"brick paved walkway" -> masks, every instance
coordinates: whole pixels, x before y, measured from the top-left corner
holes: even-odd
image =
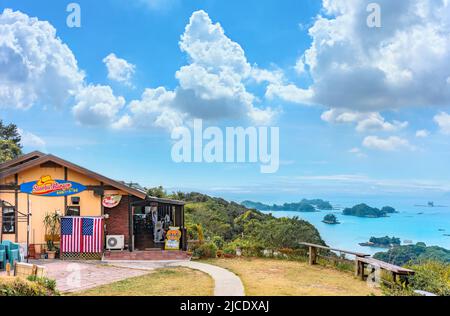
[[[108,284],[128,278],[144,275],[149,273],[149,271],[119,267],[114,267],[96,262],[73,262],[56,260],[54,261],[47,261],[34,261],[29,263],[41,265],[46,267],[48,277],[56,280],[58,290],[64,293],[81,291],[102,285]]]

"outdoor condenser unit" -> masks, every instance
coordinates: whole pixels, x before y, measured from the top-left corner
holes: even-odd
[[[123,250],[124,248],[124,235],[108,235],[106,238],[106,249],[111,250]]]

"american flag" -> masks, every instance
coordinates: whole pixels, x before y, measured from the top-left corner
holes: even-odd
[[[61,252],[66,253],[77,253],[81,251],[81,237],[82,217],[65,217],[61,219]]]
[[[103,250],[103,218],[73,217],[63,217],[61,220],[61,253],[101,253]]]
[[[102,252],[103,248],[103,222],[102,218],[83,218],[82,225],[82,234],[83,244],[82,253],[98,253]]]

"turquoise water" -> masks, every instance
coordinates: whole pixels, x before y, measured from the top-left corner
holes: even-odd
[[[401,201],[396,203],[390,203],[378,204],[372,201],[371,206],[380,207],[387,205],[395,207],[399,213],[390,215],[390,217],[380,218],[362,218],[342,215],[342,210],[330,211],[324,211],[313,213],[285,212],[271,212],[275,217],[292,217],[296,216],[309,222],[315,226],[319,231],[322,237],[329,246],[346,250],[357,251],[372,254],[381,251],[387,251],[384,249],[359,246],[359,243],[368,241],[371,236],[380,237],[388,235],[398,237],[403,241],[410,240],[414,243],[419,242],[424,242],[429,246],[435,245],[450,249],[450,237],[443,234],[450,234],[450,207],[416,207],[414,202]],[[323,217],[330,213],[335,214],[338,218],[341,224],[337,225],[329,225],[322,223]],[[334,206],[347,207],[352,206],[360,202],[355,203],[342,201],[330,201]]]

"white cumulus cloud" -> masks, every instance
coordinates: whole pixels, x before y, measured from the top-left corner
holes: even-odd
[[[416,137],[419,138],[427,138],[430,134],[431,133],[427,130],[418,130],[416,133]]]
[[[46,146],[46,142],[40,137],[30,132],[26,131],[22,129],[18,129],[19,134],[21,137],[21,143],[25,148],[37,150],[45,150]]]
[[[70,49],[57,37],[55,28],[46,21],[40,21],[36,18],[32,18],[20,12],[9,9],[4,9],[0,16],[0,108],[12,107],[13,108],[26,109],[38,104],[45,106],[62,106],[82,86],[84,79],[84,74],[78,67],[76,59]]]
[[[108,79],[129,85],[131,84],[131,79],[135,72],[135,66],[124,59],[117,57],[113,52],[103,59],[108,71]]]
[[[392,136],[387,138],[382,138],[375,136],[367,136],[363,141],[363,146],[367,148],[372,149],[384,151],[398,151],[406,149],[407,150],[415,150],[414,146],[410,144],[408,140],[396,136]]]
[[[322,0],[323,12],[316,19],[314,25],[308,30],[312,40],[311,47],[298,59],[303,61],[313,82],[309,87],[296,88],[269,87],[270,95],[301,104],[317,104],[333,108],[344,108],[367,112],[378,112],[383,110],[408,106],[441,106],[450,105],[450,89],[448,89],[448,80],[450,72],[450,2],[446,0],[417,0],[403,1],[381,0],[377,1],[381,8],[382,28],[369,28],[366,23],[369,14],[366,9],[371,0]]]
[[[445,112],[442,112],[440,113],[434,117],[434,120],[438,125],[440,129],[440,130],[443,134],[450,135],[450,116],[449,114]]]
[[[129,113],[120,118],[114,125],[115,128],[128,128],[133,125],[137,125],[143,127],[150,127],[155,126],[164,128],[170,131],[172,129],[183,125],[184,119],[185,116],[180,112],[173,110],[171,107],[175,98],[175,92],[169,91],[162,87],[154,89],[146,89],[141,98],[141,99],[130,102],[128,109]]]
[[[394,132],[407,127],[409,122],[404,122],[396,121],[390,122],[386,121],[384,117],[380,113],[374,112],[361,112],[344,109],[330,109],[322,114],[321,119],[329,123],[340,124],[348,123],[349,124],[355,124],[357,132],[370,132],[379,131],[390,132]]]
[[[110,86],[93,85],[89,85],[79,91],[75,98],[76,102],[75,106],[72,109],[74,116],[78,123],[90,126],[108,126],[114,123],[120,110],[125,106],[125,99],[122,97],[116,97]]]
[[[247,84],[251,81],[258,83],[277,82],[282,80],[282,72],[277,69],[273,70],[262,69],[249,63],[241,46],[225,35],[225,31],[219,23],[213,23],[208,14],[201,10],[192,14],[179,43],[181,51],[187,54],[189,63],[178,70],[175,75],[179,84],[173,91],[169,91],[162,87],[154,89],[147,89],[140,100],[135,100],[128,105],[127,112],[115,126],[119,128],[134,125],[147,125],[150,121],[153,125],[171,128],[182,125],[184,120],[188,118],[198,118],[214,121],[225,119],[245,119],[261,125],[270,124],[280,111],[268,107],[264,108],[257,106],[259,99],[247,90]]]

